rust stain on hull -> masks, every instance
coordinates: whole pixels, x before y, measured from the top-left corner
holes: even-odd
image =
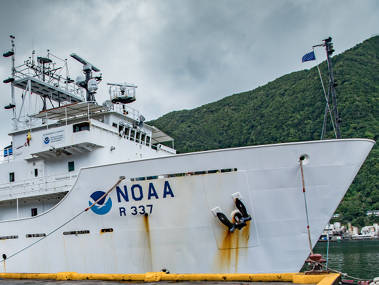
[[[144,223],[144,229],[146,233],[147,243],[147,245],[149,249],[149,250],[151,254],[151,243],[150,232],[149,219],[148,215],[144,215],[143,217]]]
[[[150,272],[152,269],[152,257],[151,240],[150,230],[149,221],[149,217],[148,215],[144,215],[143,218],[144,230],[146,234],[146,240],[148,252],[147,251],[149,262],[149,264],[148,264]]]
[[[243,242],[242,246],[245,247],[249,246],[248,245],[248,243],[250,236],[250,222],[249,220],[246,224],[246,226],[240,231],[241,237],[242,242]]]
[[[239,253],[239,243],[240,237],[240,233],[239,231],[236,235],[235,242],[236,243],[235,246],[234,254],[235,254],[234,271],[237,272],[238,270]]]
[[[215,265],[217,270],[222,271],[226,271],[230,272],[233,266],[236,273],[238,270],[238,266],[240,257],[240,250],[247,250],[248,246],[248,242],[250,237],[250,220],[245,227],[240,230],[236,230],[235,232],[231,233],[227,230],[223,233],[223,237],[221,245],[221,249],[219,249],[216,256]]]
[[[228,231],[226,231],[223,238],[222,245],[221,245],[223,249],[220,252],[220,263],[221,267],[226,268],[224,267],[228,268],[230,266],[232,253],[231,247],[232,248],[233,239],[234,235]]]

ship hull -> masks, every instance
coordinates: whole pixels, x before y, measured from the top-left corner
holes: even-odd
[[[173,273],[238,273],[294,272],[299,271],[309,252],[307,224],[299,158],[304,155],[304,178],[312,244],[314,245],[349,187],[375,142],[363,139],[347,139],[247,147],[194,153],[101,166],[82,169],[73,188],[59,204],[39,216],[17,220],[0,222],[0,256],[5,254],[7,258],[0,270],[8,272],[50,272],[73,271],[85,273],[141,273],[166,269]],[[217,208],[228,216],[237,209],[234,200],[236,196],[241,198],[252,218],[245,227],[232,233],[218,219],[211,210]],[[93,204],[99,193],[109,191],[121,175],[126,177],[110,193],[101,205],[96,205],[87,211],[82,211]]]

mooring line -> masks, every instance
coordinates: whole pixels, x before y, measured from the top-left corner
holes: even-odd
[[[335,273],[341,274],[341,276],[353,279],[357,281],[371,281],[371,280],[359,278],[357,277],[351,276],[346,273],[344,273],[340,271],[333,269],[329,267],[325,266],[325,264],[324,264],[316,261],[312,261],[315,263],[321,266],[327,270],[331,271]]]
[[[6,258],[2,257],[2,259],[0,262],[4,262],[26,250],[31,247],[45,239],[63,227],[77,218],[82,214],[86,212],[104,198],[120,183],[125,179],[125,176],[120,176],[118,181],[103,195],[98,199],[89,207],[86,208],[82,210],[71,218],[56,228],[51,231],[47,234],[34,242],[28,245],[14,253],[7,257]]]
[[[306,158],[302,156],[301,158],[300,156],[300,167],[301,171],[302,189],[304,198],[304,202],[306,215],[307,225],[307,229],[309,245],[311,254],[313,255],[313,249],[311,239],[309,222],[309,218],[307,202],[306,195],[305,184],[304,179],[303,164],[303,160]]]

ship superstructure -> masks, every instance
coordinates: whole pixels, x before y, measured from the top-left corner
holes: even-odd
[[[0,220],[34,216],[43,212],[50,208],[63,198],[75,181],[80,168],[98,165],[171,155],[177,152],[166,144],[173,143],[173,139],[155,127],[145,124],[141,113],[126,104],[136,101],[136,85],[124,83],[108,83],[110,97],[102,106],[97,103],[95,97],[97,85],[101,80],[100,70],[76,54],[70,55],[83,64],[83,72],[85,76],[79,76],[75,82],[69,77],[67,60],[63,60],[62,66],[58,65],[61,60],[48,51],[47,57],[35,57],[34,51],[32,56],[21,65],[12,67],[12,76],[3,82],[11,84],[12,95],[10,104],[5,107],[12,112],[13,129],[9,134],[11,138],[11,144],[3,149],[0,167]],[[16,106],[16,88],[21,91],[20,106]],[[14,47],[6,56],[11,57],[14,64]]]

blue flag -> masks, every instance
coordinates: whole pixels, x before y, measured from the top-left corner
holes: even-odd
[[[305,54],[302,58],[302,62],[311,61],[316,59],[315,56],[315,54],[313,50],[312,52]]]

